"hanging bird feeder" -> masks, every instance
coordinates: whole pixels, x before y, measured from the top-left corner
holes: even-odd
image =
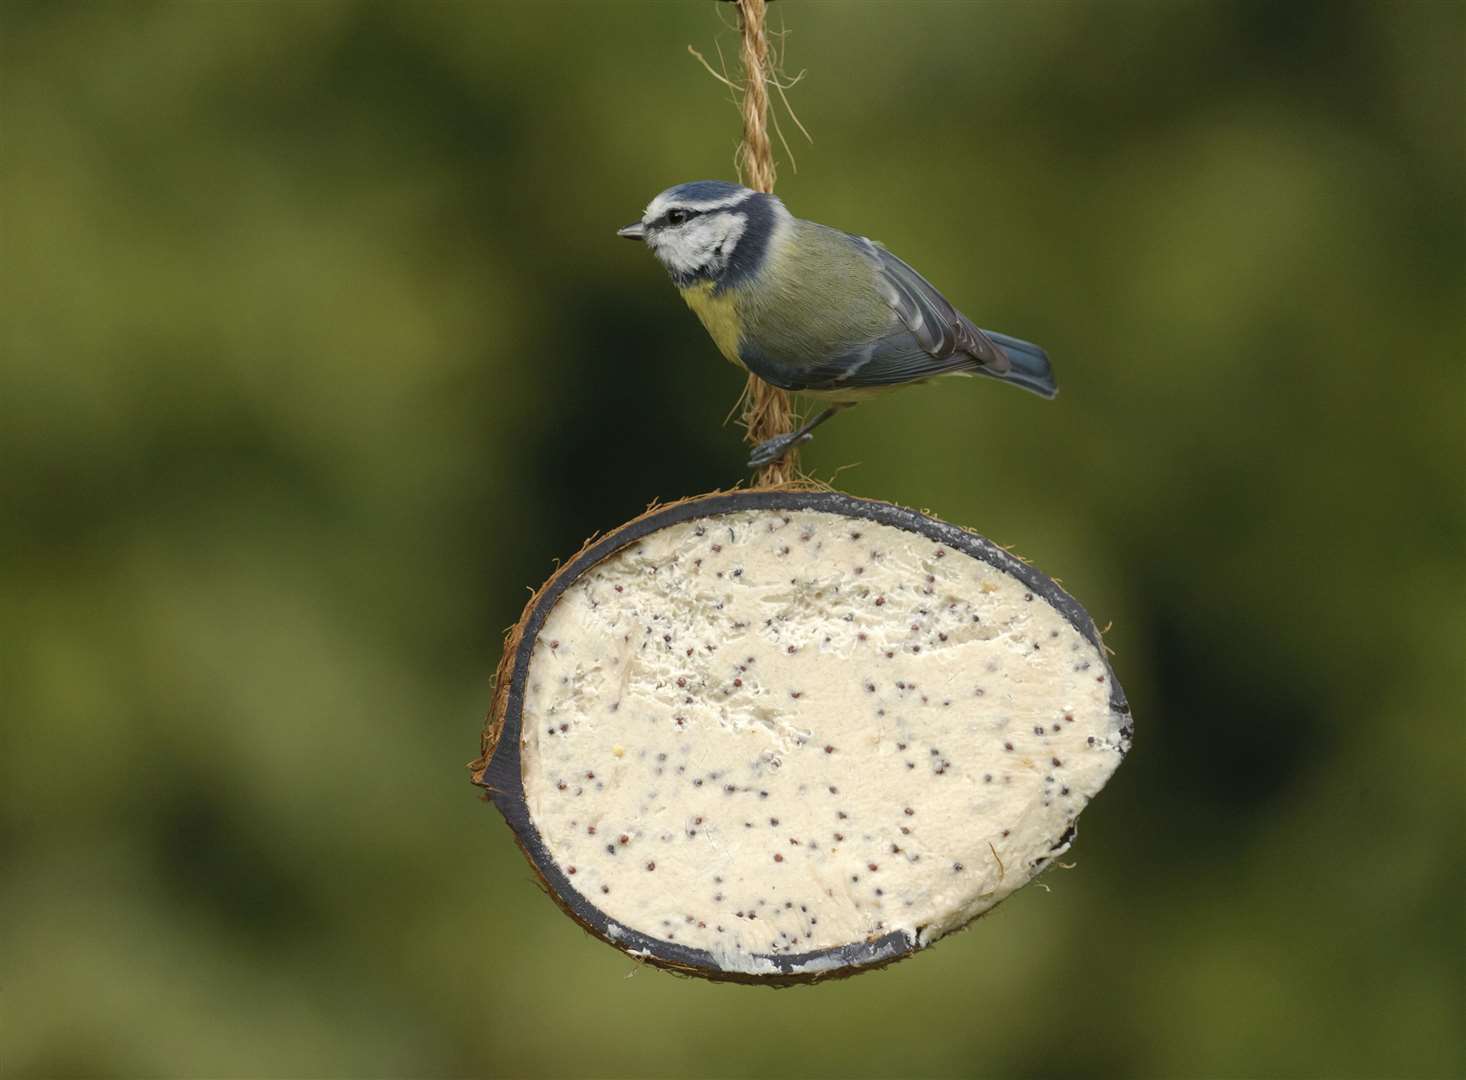
[[[534,595],[507,639],[474,779],[502,813],[551,898],[593,935],[654,965],[715,979],[781,985],[857,973],[909,955],[983,914],[1057,860],[1074,840],[1077,817],[1117,767],[1131,744],[1129,710],[1092,619],[1053,580],[982,537],[912,510],[795,484],[792,455],[763,469],[760,486],[660,506],[583,548]],[[772,159],[765,130],[763,0],[742,0],[746,154],[757,189],[772,187]],[[756,444],[793,426],[786,394],[751,377],[747,434]]]

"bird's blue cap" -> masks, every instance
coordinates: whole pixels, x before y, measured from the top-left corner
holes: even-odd
[[[746,189],[734,183],[718,180],[701,180],[680,184],[669,189],[663,194],[678,201],[695,202],[717,202],[731,197]]]

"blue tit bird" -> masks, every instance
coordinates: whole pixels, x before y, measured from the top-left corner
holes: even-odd
[[[874,241],[793,216],[777,197],[723,181],[696,181],[673,186],[652,199],[640,220],[617,231],[622,238],[644,241],[662,264],[725,358],[775,386],[824,400],[829,406],[798,430],[760,443],[751,454],[751,468],[776,461],[838,411],[894,387],[948,374],[990,376],[1050,398],[1058,392],[1046,352],[1034,344],[976,327],[908,264]]]

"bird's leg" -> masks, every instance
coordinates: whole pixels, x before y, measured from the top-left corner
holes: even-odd
[[[848,406],[844,404],[835,404],[825,409],[794,432],[774,437],[759,444],[753,450],[748,462],[749,468],[758,468],[778,460],[792,447],[812,440],[812,430]]]

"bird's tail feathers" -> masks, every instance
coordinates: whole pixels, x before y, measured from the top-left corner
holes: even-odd
[[[1043,349],[1032,343],[989,330],[983,330],[984,334],[1000,348],[1010,359],[1010,367],[1005,373],[982,368],[977,370],[992,377],[1019,385],[1046,398],[1053,398],[1059,390],[1047,355]]]

